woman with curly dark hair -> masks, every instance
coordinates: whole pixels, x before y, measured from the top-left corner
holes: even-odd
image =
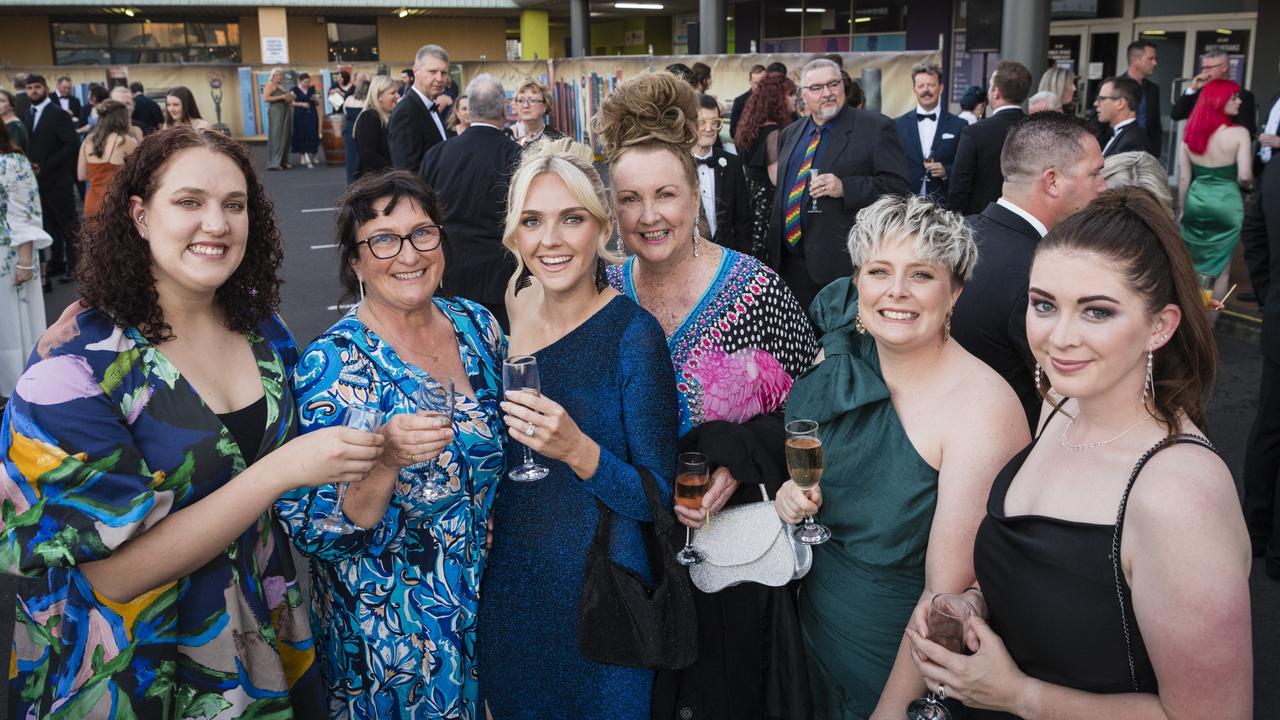
[[[215,705],[231,715],[321,717],[326,711],[318,670],[312,664],[310,630],[286,539],[269,511],[277,496],[301,486],[361,480],[381,455],[382,436],[342,427],[296,437],[298,422],[287,380],[298,355],[293,339],[276,314],[281,243],[271,206],[242,146],[218,134],[177,127],[148,136],[118,172],[94,218],[86,225],[78,277],[82,295],[42,337],[10,401],[0,433],[7,474],[0,476],[0,494],[13,506],[0,541],[8,570],[32,579],[17,595],[14,635],[26,639],[16,647],[10,706],[15,716],[42,717],[59,708],[74,715],[109,695],[116,717],[195,717]]]
[[[794,84],[784,73],[770,72],[763,78],[746,103],[734,140],[739,157],[743,159],[753,215],[752,222],[752,255],[759,259],[765,259],[765,240],[776,182],[778,158],[778,132],[793,119],[791,99],[796,89]]]

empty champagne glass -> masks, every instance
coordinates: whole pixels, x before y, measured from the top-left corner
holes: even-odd
[[[809,189],[811,201],[811,205],[808,211],[811,214],[821,214],[822,212],[817,203],[817,199],[813,194],[812,188],[814,182],[822,171],[812,165],[809,171]]]
[[[785,426],[788,435],[785,446],[785,456],[790,478],[808,495],[808,491],[818,485],[823,471],[822,442],[817,435],[818,423],[811,420],[794,420]],[[826,527],[813,521],[812,516],[806,516],[803,524],[795,529],[794,536],[800,542],[810,545],[822,544],[831,538],[831,531]]]
[[[348,483],[344,482],[338,484],[337,496],[333,507],[328,514],[316,521],[316,527],[323,532],[342,534],[350,534],[357,528],[347,520],[343,512],[343,505]],[[343,418],[343,426],[371,433],[376,432],[383,422],[383,412],[375,406],[363,405],[353,405],[347,408]]]
[[[964,624],[965,618],[976,613],[974,607],[959,594],[944,594],[937,595],[932,599],[927,617],[928,639],[955,653],[967,654],[964,641]],[[951,720],[952,716],[944,704],[945,694],[936,695],[930,690],[925,697],[912,701],[907,708],[907,720]]]
[[[679,454],[675,490],[676,504],[693,510],[701,510],[702,501],[709,484],[709,469],[708,458],[701,453],[688,452]],[[676,558],[679,563],[687,567],[705,561],[705,555],[691,546],[691,529],[686,525],[686,544],[677,554]]]
[[[418,382],[418,388],[413,395],[417,413],[429,417],[439,417],[445,421],[445,427],[451,426],[454,414],[454,384],[452,378],[442,377],[437,383],[424,371],[415,368],[414,374]],[[448,483],[448,477],[440,463],[440,455],[434,459],[409,466],[405,469],[415,471],[426,470],[425,482],[417,485],[413,493],[414,497],[426,502],[434,502],[454,494]]]
[[[503,365],[503,379],[504,391],[522,390],[540,396],[540,379],[536,358],[531,355],[520,355],[505,359]],[[523,464],[507,473],[510,479],[521,482],[535,481],[545,478],[549,472],[548,468],[534,462],[531,450],[526,444],[523,448]],[[533,426],[531,424],[524,432],[528,435],[532,435]]]

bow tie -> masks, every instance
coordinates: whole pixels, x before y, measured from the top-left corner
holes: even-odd
[[[937,113],[932,113],[926,114],[916,113],[916,118],[918,122],[926,120],[937,121]]]
[[[697,163],[714,169],[716,162],[716,158],[713,152],[712,154],[704,158],[699,158],[695,156],[694,158]]]

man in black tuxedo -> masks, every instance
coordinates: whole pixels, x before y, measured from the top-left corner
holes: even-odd
[[[1101,174],[1104,162],[1098,142],[1081,119],[1059,112],[1047,111],[1030,116],[1010,131],[1002,155],[1003,184],[1001,197],[987,206],[981,213],[968,218],[980,253],[975,270],[955,305],[950,333],[965,349],[989,365],[1010,383],[1021,401],[1030,426],[1034,429],[1041,405],[1033,380],[1035,362],[1028,345],[1025,322],[1030,269],[1037,243],[1057,223],[1089,204],[1106,186]]]
[[[742,164],[738,157],[725,151],[717,142],[722,124],[718,103],[714,97],[701,94],[698,125],[698,139],[692,153],[698,164],[697,169],[703,208],[713,241],[718,244],[747,254],[751,252],[751,226],[750,197]]]
[[[149,134],[164,125],[163,112],[155,101],[146,95],[144,87],[142,83],[135,81],[128,86],[133,98],[134,107],[132,114],[132,121],[143,130],[144,134]]]
[[[1131,151],[1146,151],[1149,145],[1145,133],[1138,124],[1135,108],[1139,105],[1141,97],[1141,88],[1136,82],[1127,77],[1120,76],[1104,79],[1094,104],[1099,122],[1107,124],[1111,130],[1110,137],[1103,146],[1104,157]]]
[[[969,126],[962,132],[949,186],[948,207],[957,212],[968,215],[980,212],[1000,196],[1004,178],[1001,173],[1001,151],[1010,128],[1025,116],[1021,106],[1029,94],[1032,80],[1026,67],[1014,61],[1003,60],[998,62],[989,82],[987,118]]]
[[[396,106],[389,120],[388,129],[391,158],[394,168],[419,171],[425,152],[449,137],[442,118],[436,107],[436,100],[447,86],[449,62],[447,54],[439,45],[428,44],[419,49],[415,59],[413,83]]]
[[[807,308],[819,290],[831,282],[853,272],[845,243],[857,212],[886,194],[906,195],[909,191],[904,175],[905,157],[894,121],[879,113],[848,107],[838,64],[824,58],[809,62],[801,72],[801,96],[810,114],[805,120],[791,123],[780,133],[777,187],[766,241],[769,265],[779,272],[802,305]],[[810,212],[814,204],[820,212]]]
[[[933,64],[921,63],[912,68],[913,91],[917,100],[917,107],[895,119],[906,157],[905,170],[908,187],[912,192],[929,198],[940,204],[946,204],[948,178],[953,168],[960,135],[968,125],[966,121],[948,112],[941,101],[944,89],[941,79],[941,68]]]
[[[81,103],[79,99],[72,94],[72,82],[70,76],[63,76],[57,79],[56,92],[53,96],[53,101],[57,105],[74,120],[80,117],[81,111]]]
[[[43,75],[34,74],[28,77],[26,88],[31,107],[23,120],[30,136],[28,156],[35,169],[42,208],[44,229],[53,237],[46,276],[61,275],[60,280],[66,282],[74,279],[74,235],[79,218],[74,195],[75,169],[79,143],[72,117],[62,110],[50,94]]]
[[[1201,69],[1171,108],[1171,118],[1175,121],[1188,119],[1199,97],[1200,91],[1209,81],[1217,79],[1228,79],[1229,67],[1229,54],[1224,51],[1216,50],[1201,55]],[[1249,90],[1241,88],[1239,95],[1241,102],[1236,118],[1238,124],[1248,129],[1251,137],[1257,136],[1257,114],[1255,98]]]
[[[736,129],[741,118],[747,102],[763,77],[767,74],[765,66],[756,63],[749,71],[749,78],[750,86],[748,90],[735,98],[732,103],[730,119],[730,138],[736,137]]]
[[[506,95],[501,84],[487,73],[476,76],[465,90],[470,102],[471,124],[465,132],[447,142],[437,144],[426,152],[419,172],[436,193],[445,209],[444,217],[447,259],[442,286],[444,292],[481,303],[495,315],[504,331],[509,329],[503,295],[516,266],[514,257],[502,244],[509,180],[520,159],[521,147],[502,131]]]
[[[1138,126],[1144,130],[1147,138],[1147,151],[1157,158],[1161,158],[1163,139],[1163,129],[1161,121],[1159,86],[1148,79],[1155,71],[1158,62],[1156,46],[1148,40],[1140,39],[1129,44],[1127,48],[1128,69],[1122,75],[1140,84],[1140,102],[1135,108]]]

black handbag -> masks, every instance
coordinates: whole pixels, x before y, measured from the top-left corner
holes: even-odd
[[[579,645],[582,655],[596,662],[653,669],[681,669],[692,664],[697,658],[698,626],[690,579],[686,569],[678,564],[663,539],[668,537],[674,523],[672,511],[660,502],[657,483],[647,469],[637,467],[654,522],[642,530],[653,552],[649,553],[655,581],[652,585],[631,569],[615,564],[608,555],[614,512],[598,501],[601,516],[587,558],[578,614]]]

